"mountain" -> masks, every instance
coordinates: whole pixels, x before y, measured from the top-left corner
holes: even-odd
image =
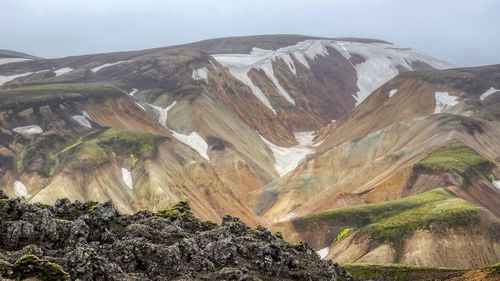
[[[314,131],[347,113],[375,87],[403,70],[441,68],[449,65],[413,50],[376,40],[362,39],[326,39],[279,35],[214,39],[185,45],[132,52],[101,54],[45,60],[40,59],[0,65],[2,84],[2,128],[10,135],[2,140],[5,162],[0,180],[2,188],[13,196],[16,182],[22,182],[31,201],[54,203],[57,194],[76,200],[104,200],[113,199],[119,210],[129,212],[146,207],[159,210],[183,199],[190,199],[195,213],[206,219],[220,219],[226,211],[239,216],[252,225],[259,220],[243,203],[246,195],[292,170],[304,156],[314,150],[311,141],[312,133],[295,133]],[[170,141],[164,147],[155,142],[148,156],[140,145],[132,150],[115,151],[113,145],[106,147],[110,142],[124,142],[114,137],[104,145],[98,144],[105,156],[91,155],[88,148],[108,127],[131,130],[163,136]],[[377,74],[377,81],[367,85],[363,73],[378,65],[388,66],[388,70]],[[13,129],[36,125],[41,134],[18,134]],[[39,146],[46,147],[42,159],[26,150],[42,151]],[[95,93],[97,97],[89,100],[84,97],[87,90]],[[84,166],[67,164],[77,156]],[[229,199],[218,206],[212,206],[218,197]],[[48,97],[37,96],[42,88]],[[112,94],[93,87],[106,87]],[[177,154],[170,150],[179,146]],[[69,186],[63,190],[58,189],[63,185]]]
[[[499,258],[498,243],[500,191],[499,177],[500,133],[498,104],[500,83],[500,65],[482,67],[403,73],[381,86],[363,103],[343,118],[319,132],[317,142],[321,142],[315,155],[311,156],[292,172],[250,195],[250,206],[260,215],[277,223],[273,226],[293,240],[304,239],[333,259],[345,262],[390,262],[453,267],[477,267],[495,263]],[[453,236],[453,242],[441,243]],[[452,221],[445,219],[447,213]],[[446,188],[438,192],[436,188]]]
[[[37,57],[23,53],[14,51],[6,50],[0,50],[0,65],[17,62],[29,60],[34,59],[38,59]]]
[[[282,232],[286,239],[296,242],[305,240],[324,257],[344,263],[377,262],[456,267],[483,267],[496,262],[500,254],[498,245],[500,174],[499,112],[500,65],[460,68],[412,49],[373,39],[343,38],[321,38],[296,35],[267,35],[212,39],[183,45],[136,51],[98,54],[52,59],[29,59],[0,65],[0,190],[31,203],[54,204],[57,199],[113,201],[118,211],[130,214],[146,208],[156,212],[188,199],[194,214],[204,220],[219,221],[227,214],[239,217],[252,227],[261,224]],[[423,250],[440,246],[439,241],[448,241],[440,250],[443,255],[433,256]],[[472,257],[463,260],[458,254]],[[457,239],[447,240],[449,234]]]

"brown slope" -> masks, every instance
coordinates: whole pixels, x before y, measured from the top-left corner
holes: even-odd
[[[79,201],[95,200],[102,201],[113,200],[122,212],[132,212],[142,208],[163,209],[180,200],[190,200],[195,212],[205,219],[217,221],[228,213],[238,215],[253,225],[258,224],[258,218],[245,206],[236,197],[218,177],[211,165],[190,148],[179,142],[160,124],[128,98],[117,88],[105,85],[77,84],[54,85],[18,88],[1,92],[3,100],[0,122],[3,134],[0,145],[2,161],[0,177],[0,187],[12,196],[16,196],[15,181],[23,182],[30,201],[49,203],[63,197]],[[15,127],[35,124],[42,128],[43,133],[30,135],[13,132]],[[88,128],[75,121],[72,116],[82,114],[83,109],[89,113],[92,128]],[[122,176],[121,167],[131,171],[134,188],[128,188]],[[17,100],[19,95],[23,97],[22,103]]]
[[[308,240],[317,250],[321,249],[326,258],[342,263],[350,262],[361,263],[399,263],[430,266],[445,266],[459,268],[477,268],[496,262],[500,254],[498,230],[500,226],[500,220],[488,211],[455,196],[452,192],[442,189],[435,189],[427,192],[397,200],[335,209],[302,217],[272,225],[270,229],[284,231],[285,236],[293,232],[292,240]]]
[[[188,45],[129,52],[90,55],[49,60],[40,60],[22,64],[18,63],[0,67],[0,75],[20,74],[27,71],[48,70],[22,77],[6,84],[2,88],[13,88],[29,85],[78,82],[83,83],[103,82],[112,84],[129,93],[135,89],[133,100],[140,103],[152,116],[170,129],[185,135],[196,133],[206,142],[212,138],[225,145],[223,151],[211,148],[207,153],[214,162],[215,173],[240,198],[264,184],[271,182],[279,176],[273,161],[273,152],[262,140],[259,135],[279,146],[289,147],[298,143],[293,134],[298,131],[308,131],[317,129],[344,115],[356,105],[353,95],[359,90],[356,67],[369,59],[357,53],[354,47],[348,54],[344,53],[334,39],[312,42],[322,50],[310,49],[306,52],[294,45],[310,38],[295,36],[259,36],[261,37],[227,38],[195,43]],[[273,58],[267,68],[254,67],[248,71],[250,83],[254,84],[270,102],[272,110],[256,97],[256,90],[248,86],[248,81],[242,80],[228,67],[222,64],[214,54],[229,53],[243,56],[254,47],[272,50],[288,47],[290,60],[280,57]],[[112,114],[114,109],[110,103],[92,112],[101,123],[122,128],[127,124],[138,128],[143,120],[131,120]],[[377,40],[342,38],[343,43],[358,43],[364,48],[380,47],[384,51],[396,49],[401,53],[412,52]],[[426,68],[431,65],[410,59],[411,63],[398,61],[397,71]],[[55,75],[54,70],[70,66],[72,71],[59,76]],[[172,105],[167,116],[148,104],[165,108]],[[378,78],[388,79],[387,72],[373,73]],[[117,62],[122,62],[93,72],[96,67]],[[289,94],[295,105],[283,95],[283,90]],[[196,74],[201,69],[204,75]],[[219,49],[222,44],[227,47]],[[297,50],[304,53],[295,54]]]
[[[352,140],[393,124],[410,120],[417,117],[427,116],[433,113],[435,108],[434,92],[438,91],[447,92],[458,97],[459,101],[471,100],[476,103],[481,94],[491,87],[500,88],[500,64],[482,67],[451,69],[447,70],[435,71],[408,72],[400,75],[385,84],[378,89],[364,102],[354,110],[331,126],[321,130],[318,140],[326,139],[319,148],[320,152],[347,141]],[[398,90],[393,97],[389,97],[389,92],[394,89]],[[468,110],[464,108],[458,113],[463,113]],[[473,106],[484,106],[484,104],[477,105]]]
[[[494,118],[497,110],[492,110],[491,114],[485,114],[485,110],[490,109],[498,97],[494,95],[483,101],[477,99],[488,87],[498,87],[498,76],[499,66],[489,66],[482,68],[475,68],[403,74],[381,87],[363,103],[347,116],[322,132],[324,142],[320,145],[318,153],[291,173],[284,177],[253,193],[249,198],[249,204],[258,213],[271,220],[280,219],[292,211],[296,215],[305,214],[334,207],[398,198],[403,195],[402,191],[411,175],[412,165],[433,151],[450,142],[458,141],[466,144],[487,158],[497,161],[500,154],[500,148],[498,143],[499,125]],[[446,91],[458,97],[459,104],[449,110],[455,114],[445,114],[431,115],[434,111],[435,101],[434,95],[435,91]],[[399,91],[390,99],[388,92],[396,87]],[[469,85],[461,90],[462,85]]]

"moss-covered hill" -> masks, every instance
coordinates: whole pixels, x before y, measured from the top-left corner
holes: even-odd
[[[50,135],[43,138],[38,138],[18,152],[16,163],[15,162],[18,173],[33,169],[33,163],[37,162],[41,162],[39,173],[46,177],[50,177],[63,168],[76,168],[87,163],[84,159],[90,160],[95,165],[105,164],[115,158],[130,158],[133,166],[146,154],[151,155],[155,148],[157,143],[165,137],[151,134],[115,128],[99,128],[90,131],[82,136],[76,137],[61,138],[56,135]]]
[[[401,259],[405,239],[419,229],[439,228],[443,229],[471,225],[480,211],[481,207],[457,197],[447,189],[436,189],[421,194],[387,202],[383,202],[339,208],[307,216],[293,220],[294,227],[300,232],[305,232],[309,229],[316,228],[312,231],[328,232],[330,242],[334,244],[347,235],[359,236],[368,234],[375,245],[389,243],[395,249],[396,261]]]
[[[460,281],[473,280],[492,281],[500,279],[500,264],[497,264],[476,270],[458,269],[438,267],[404,265],[400,264],[344,264],[343,267],[347,269],[354,277],[360,280],[376,280],[399,281],[431,280],[436,281],[442,281],[449,280]]]
[[[490,170],[493,164],[470,148],[460,143],[454,143],[447,146],[443,147],[436,151],[431,153],[420,161],[413,167],[416,172],[424,172],[428,173],[437,172],[449,172],[453,174],[457,177],[459,186],[463,186],[470,183],[472,178]]]
[[[12,107],[24,108],[32,106],[42,103],[46,104],[47,103],[67,102],[69,100],[76,100],[88,98],[96,98],[110,96],[124,95],[124,93],[118,88],[112,85],[101,83],[68,83],[66,84],[50,84],[27,86],[9,89],[0,89],[0,109]]]

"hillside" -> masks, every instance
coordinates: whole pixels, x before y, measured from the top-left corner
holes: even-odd
[[[191,199],[194,212],[205,219],[220,219],[225,212],[237,215],[253,226],[259,220],[243,203],[248,194],[293,170],[304,157],[318,149],[313,145],[314,132],[349,112],[375,88],[401,71],[449,67],[450,65],[414,50],[377,40],[348,38],[333,39],[288,35],[275,35],[212,39],[185,45],[130,52],[89,55],[56,59],[37,59],[0,65],[2,111],[1,126],[7,136],[3,139],[1,151],[8,161],[4,162],[0,176],[0,187],[13,196],[16,181],[24,185],[31,202],[54,203],[57,193],[73,200],[113,200],[121,211],[130,212],[146,207],[158,210],[183,199]],[[56,153],[81,140],[88,140],[87,134],[100,127],[119,128],[164,136],[169,140],[153,150],[154,158],[142,154],[134,166],[127,150],[115,160],[88,165],[85,155],[85,177],[77,176],[79,172],[54,163],[79,152],[83,145],[76,145],[63,153]],[[25,150],[38,150],[50,135],[59,138],[44,160],[37,160],[35,167],[17,167],[23,160]],[[389,70],[375,73],[376,81],[366,85],[364,72],[382,64]],[[96,93],[91,100],[81,99],[84,91]],[[218,197],[227,198],[222,204],[216,203]],[[57,190],[62,183],[72,188]],[[31,128],[34,134],[18,133]],[[106,158],[115,159],[110,150]]]
[[[404,263],[409,265],[461,268],[480,268],[498,262],[498,231],[500,215],[500,84],[500,65],[469,68],[458,68],[413,49],[378,40],[353,38],[320,38],[297,35],[267,35],[212,39],[183,45],[144,50],[48,59],[18,55],[19,61],[8,61],[0,66],[0,190],[27,203],[55,204],[61,198],[81,201],[112,202],[119,212],[130,214],[146,209],[156,213],[184,200],[188,201],[194,216],[219,223],[227,214],[239,217],[250,226],[265,225],[294,242],[305,240],[325,258],[342,263]],[[439,255],[426,250],[439,249]]]

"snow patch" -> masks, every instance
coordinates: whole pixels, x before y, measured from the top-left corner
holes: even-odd
[[[49,70],[43,70],[39,71],[33,72],[28,72],[20,74],[9,75],[9,76],[0,75],[0,86],[4,85],[4,84],[17,78],[27,76],[32,74],[37,73],[48,71]]]
[[[389,97],[393,97],[392,96],[397,93],[398,89],[392,89],[391,91],[390,89],[389,96]]]
[[[500,190],[500,180],[496,180],[498,181],[492,181],[492,183],[494,186],[495,187]]]
[[[290,212],[290,213],[283,217],[279,218],[276,222],[281,222],[285,221],[290,220],[297,217],[297,216],[294,212]]]
[[[401,66],[413,71],[412,62],[423,62],[437,69],[441,69],[453,67],[453,65],[439,60],[413,49],[385,43],[366,43],[331,40],[305,40],[294,45],[274,50],[267,50],[254,47],[249,54],[213,54],[213,58],[226,67],[233,76],[251,88],[253,94],[270,109],[275,112],[264,93],[254,85],[248,76],[248,72],[252,69],[263,70],[268,78],[272,81],[277,91],[290,103],[295,104],[295,102],[283,88],[274,74],[272,64],[277,59],[283,60],[291,72],[296,75],[297,71],[294,60],[310,69],[309,61],[315,60],[317,56],[328,56],[328,47],[336,49],[348,60],[354,54],[362,56],[366,61],[352,66],[356,69],[358,76],[357,85],[360,91],[352,94],[359,105],[370,94],[376,89],[399,73],[398,67]]]
[[[136,105],[142,109],[143,111],[147,111],[146,110],[140,103],[136,102]]]
[[[133,88],[131,92],[127,94],[131,95],[129,96],[134,96],[135,93],[139,91],[137,90],[139,89]]]
[[[33,135],[42,133],[44,131],[37,125],[27,125],[29,126],[18,127],[13,129],[14,132],[24,134]]]
[[[176,105],[177,101],[175,101],[165,108],[150,104],[146,104],[158,112],[159,116],[159,123],[168,129],[176,139],[192,148],[200,154],[205,159],[209,160],[209,157],[206,152],[208,148],[208,144],[206,142],[199,134],[194,131],[187,135],[182,134],[175,131],[169,128],[166,123],[168,115],[168,111]]]
[[[499,89],[496,89],[492,87],[489,89],[484,93],[480,96],[480,100],[482,101],[492,94],[496,92],[500,91]]]
[[[300,146],[309,147],[313,145],[313,141],[315,137],[314,131],[305,131],[303,132],[295,132],[294,135],[296,140],[299,144]]]
[[[89,112],[83,111],[82,110],[82,115],[87,118],[87,119],[92,120],[92,119],[88,113]]]
[[[266,96],[259,88],[254,85],[248,76],[248,72],[252,69],[263,70],[266,75],[274,85],[279,94],[291,104],[295,105],[295,101],[290,96],[282,86],[274,74],[272,63],[278,59],[282,59],[288,67],[290,71],[296,75],[296,67],[292,58],[293,57],[300,63],[310,69],[307,59],[313,60],[318,56],[324,56],[329,54],[321,40],[307,40],[297,43],[296,45],[284,47],[277,50],[269,50],[257,48],[253,48],[250,54],[215,54],[211,56],[229,70],[232,75],[246,85],[250,87],[254,95],[269,108],[275,113]]]
[[[192,75],[192,79],[197,80],[204,80],[207,84],[208,82],[208,72],[209,72],[207,68],[205,67],[201,67],[203,68],[193,69]]]
[[[81,115],[76,115],[71,118],[73,119],[79,123],[83,126],[87,127],[88,128],[92,128],[91,124],[90,123],[85,116]]]
[[[172,130],[170,130],[174,137],[183,143],[194,149],[196,151],[204,158],[208,160],[209,160],[209,157],[206,152],[208,148],[208,145],[205,141],[199,134],[194,131],[191,134],[187,135],[181,134],[176,132]]]
[[[261,89],[254,85],[249,76],[248,75],[248,71],[252,68],[243,66],[239,67],[239,65],[231,66],[230,54],[228,57],[222,57],[219,55],[214,57],[218,62],[227,67],[232,75],[250,88],[253,94],[268,108],[276,115],[276,112],[270,103],[266,96],[261,90]]]
[[[167,127],[166,123],[167,119],[168,112],[172,107],[176,105],[177,101],[174,101],[173,103],[168,106],[164,108],[151,104],[146,104],[158,112],[159,116],[159,121],[163,126]]]
[[[11,63],[23,61],[30,60],[32,59],[24,58],[0,58],[0,65]]]
[[[423,62],[437,69],[451,68],[453,65],[429,56],[416,50],[385,43],[368,43],[354,42],[328,41],[326,44],[334,48],[342,54],[346,59],[350,59],[352,54],[360,55],[366,60],[363,62],[352,66],[356,69],[358,76],[357,84],[359,91],[353,95],[357,102],[356,105],[358,105],[370,95],[376,89],[399,73],[398,66],[404,67],[410,70],[414,70],[412,66],[412,62]]]
[[[459,103],[456,101],[457,97],[455,96],[450,96],[448,92],[435,92],[436,105],[434,114],[441,113],[448,109],[449,108]]]
[[[133,190],[133,184],[131,174],[127,169],[122,167],[121,170],[122,174],[122,178],[125,184],[132,190]]]
[[[126,61],[117,61],[119,62],[111,63],[106,63],[102,65],[91,69],[91,71],[95,73],[104,68],[115,65],[125,62]]]
[[[17,197],[21,197],[26,198],[28,195],[27,190],[25,186],[22,182],[18,181],[15,181],[13,185],[13,190]]]
[[[55,75],[58,76],[59,76],[72,71],[73,69],[70,67],[64,67],[66,68],[62,68],[54,71]]]
[[[259,134],[259,135],[264,142],[271,150],[275,159],[275,163],[274,167],[280,176],[283,176],[297,167],[301,160],[305,158],[305,156],[314,152],[314,149],[312,149],[314,136],[314,132],[299,132],[295,134],[295,138],[299,144],[295,146],[289,147],[281,147],[276,145],[269,141]]]
[[[319,258],[323,259],[328,255],[329,251],[329,247],[326,247],[318,251],[317,250],[317,254],[321,257]]]

